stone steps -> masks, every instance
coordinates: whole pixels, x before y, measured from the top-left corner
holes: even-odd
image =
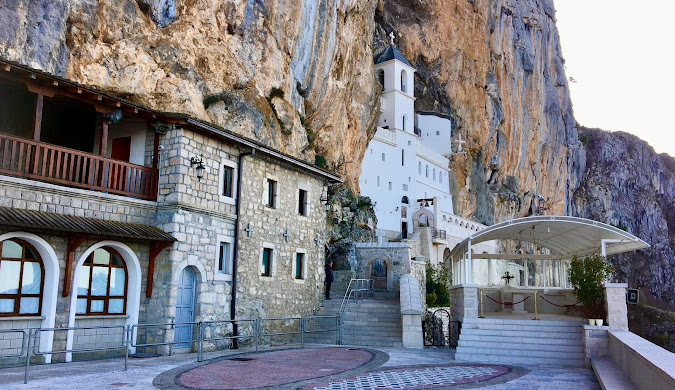
[[[352,301],[345,305],[342,315],[342,325],[341,332],[343,345],[402,347],[402,328],[399,299],[392,298],[393,294],[382,294],[376,292],[375,297],[360,300],[358,304]],[[336,300],[324,301],[316,315],[335,315],[339,310],[342,303],[342,299]],[[305,341],[309,343],[331,343],[331,334],[312,334],[305,337]]]
[[[509,319],[492,319],[466,318],[463,323],[455,356],[456,360],[518,364],[545,364],[563,366],[585,366],[585,357],[583,343],[582,320],[544,320],[540,321]]]

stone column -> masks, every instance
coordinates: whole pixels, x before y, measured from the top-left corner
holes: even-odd
[[[450,304],[453,309],[451,315],[452,313],[453,320],[461,321],[465,318],[478,318],[478,284],[462,284],[450,287]]]
[[[626,302],[626,293],[627,283],[613,283],[605,282],[604,285],[607,316],[608,324],[610,330],[617,330],[628,331],[627,307]]]

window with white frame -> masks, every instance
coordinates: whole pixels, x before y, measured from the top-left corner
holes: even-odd
[[[229,166],[223,166],[222,186],[222,190],[221,195],[228,197],[233,197],[233,178],[234,168]]]
[[[266,181],[266,192],[265,203],[267,207],[271,208],[275,208],[277,207],[276,203],[277,199],[277,181],[273,179],[269,178]]]
[[[299,189],[298,196],[298,214],[302,216],[307,216],[309,211],[308,204],[308,194],[307,190]]]
[[[19,316],[40,315],[44,281],[44,268],[39,254],[35,248],[27,242],[19,239],[10,239],[0,243],[0,316]]]
[[[300,282],[305,280],[306,276],[307,262],[307,255],[305,249],[296,249],[295,256],[293,260],[293,268],[292,266],[293,277],[296,282]]]
[[[124,314],[126,309],[127,277],[127,270],[124,260],[113,248],[103,247],[93,251],[86,259],[80,270],[78,280],[76,313],[86,315]]]
[[[273,273],[274,249],[270,247],[263,247],[261,259],[261,268],[260,272],[261,276],[266,277],[271,277]]]
[[[232,274],[232,243],[228,242],[220,242],[219,246],[218,265],[217,269],[219,273],[224,274]]]

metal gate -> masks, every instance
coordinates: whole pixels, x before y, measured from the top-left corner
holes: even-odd
[[[459,331],[460,323],[457,321],[452,321],[449,311],[445,309],[438,309],[430,314],[428,312],[422,324],[424,337],[424,347],[456,348],[459,335]]]

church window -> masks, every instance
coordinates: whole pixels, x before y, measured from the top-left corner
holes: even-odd
[[[440,135],[440,131],[436,131],[436,134],[437,136]]]
[[[407,92],[407,74],[405,70],[402,70],[401,73],[401,91],[405,93]]]
[[[379,188],[380,184],[380,178],[381,177],[377,176],[377,185]]]
[[[388,182],[388,186],[389,190],[392,190],[392,182],[390,182],[392,181]]]
[[[295,279],[300,279],[298,280],[304,279],[304,271],[305,257],[305,253],[296,253],[295,264],[295,276],[294,274]]]
[[[86,259],[79,272],[76,313],[90,315],[115,314],[124,314],[126,306],[127,280],[127,271],[125,263],[121,256],[113,248],[103,247],[93,251]]]
[[[405,204],[409,204],[409,198],[407,196],[403,196],[401,200],[401,203]]]
[[[404,114],[402,117],[402,130],[405,131],[406,129],[406,117]]]
[[[383,91],[384,89],[385,81],[385,77],[384,70],[379,70],[378,73],[378,80],[382,88]]]
[[[385,153],[382,153],[381,156],[381,160],[384,162],[386,158],[385,157]]]
[[[402,148],[401,153],[401,163],[403,167],[405,164],[404,148],[403,150]]]
[[[262,259],[261,276],[268,277],[272,276],[271,275],[273,258],[273,249],[271,248],[263,248]]]
[[[440,172],[439,177],[439,183],[443,184],[441,183],[443,183],[443,178],[444,172]]]
[[[220,242],[219,249],[218,268],[218,272],[224,274],[232,274],[232,253],[231,248],[232,244],[228,242]]]
[[[425,167],[425,175],[428,179],[429,175],[429,167],[427,164]]]
[[[432,173],[432,177],[435,182],[436,180],[436,172],[435,168],[433,168]]]
[[[420,174],[421,176],[422,172],[422,163],[420,162],[418,162],[418,174]]]
[[[41,306],[43,290],[44,268],[38,252],[27,242],[17,239],[10,239],[0,243],[0,316],[10,316],[39,315],[41,311]]]
[[[298,211],[299,215],[303,216],[307,216],[308,214],[308,200],[307,191],[300,188],[298,196]]]
[[[222,195],[228,197],[233,197],[233,174],[234,168],[227,166],[223,166],[223,182]]]
[[[277,183],[275,180],[271,179],[267,179],[266,186],[266,206],[270,208],[276,208],[277,187]]]

